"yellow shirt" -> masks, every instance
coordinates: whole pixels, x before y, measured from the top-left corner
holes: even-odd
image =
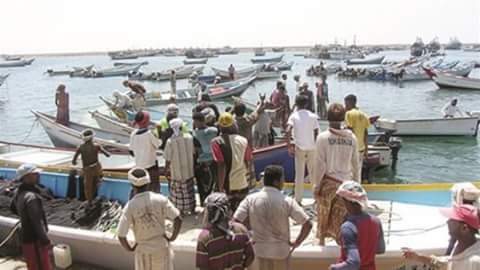
[[[345,123],[348,128],[352,129],[352,130],[355,135],[357,139],[358,149],[358,151],[364,151],[365,149],[365,142],[364,144],[365,136],[365,130],[369,129],[370,123],[368,116],[357,108],[354,108],[352,109],[346,113],[345,119]]]

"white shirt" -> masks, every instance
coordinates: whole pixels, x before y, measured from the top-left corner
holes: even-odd
[[[180,215],[179,211],[174,206],[167,198],[160,194],[149,192],[144,192],[134,196],[125,206],[119,222],[118,231],[118,237],[126,237],[129,229],[132,229],[135,237],[135,241],[138,245],[135,252],[144,253],[154,253],[161,249],[168,247],[168,243],[164,237],[165,231],[165,220],[168,219],[172,221]]]
[[[166,161],[170,161],[171,175],[172,179],[178,181],[184,181],[190,179],[194,177],[194,148],[193,137],[189,134],[185,134],[178,137],[172,137],[167,140],[164,151],[164,158]]]
[[[290,230],[289,217],[299,224],[303,224],[309,220],[309,217],[293,198],[284,195],[277,189],[273,187],[264,187],[261,191],[247,196],[240,204],[234,215],[234,219],[244,222],[248,218],[253,231],[253,235],[255,255],[262,258],[279,259],[285,259],[288,255],[290,248],[289,242],[290,240]]]
[[[319,129],[318,116],[310,111],[303,109],[296,111],[290,115],[287,124],[293,128],[293,135],[295,146],[305,151],[312,150],[315,148],[314,130]]]
[[[463,116],[464,115],[462,111],[456,106],[454,106],[449,102],[443,107],[442,112],[444,116],[450,116],[454,117],[456,114],[457,113],[461,116]]]
[[[299,92],[302,84],[300,80],[297,82],[296,83],[296,92]]]
[[[439,263],[439,267],[438,269],[442,270],[446,269],[447,270],[480,270],[480,241],[477,240],[477,242],[459,254],[451,256],[446,256],[438,257],[432,256],[435,262]]]
[[[357,141],[355,135],[349,130],[336,130],[330,129],[323,132],[318,135],[316,143],[314,167],[314,185],[318,186],[322,180],[325,174],[343,181],[352,180],[360,182],[359,157],[357,147]]]
[[[160,145],[160,140],[154,136],[150,130],[137,135],[138,129],[135,129],[132,133],[130,139],[130,144],[129,148],[134,154],[135,162],[136,166],[142,168],[147,169],[155,165],[157,158],[157,151]]]
[[[115,96],[116,98],[115,106],[119,108],[127,108],[131,103],[131,99],[125,94],[120,93],[118,96]]]

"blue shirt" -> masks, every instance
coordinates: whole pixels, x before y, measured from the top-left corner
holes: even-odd
[[[196,140],[200,143],[201,147],[201,153],[198,155],[197,162],[206,162],[213,161],[213,158],[211,149],[210,144],[211,140],[217,136],[218,132],[217,128],[213,127],[207,127],[203,129],[195,129],[193,133],[194,136]]]

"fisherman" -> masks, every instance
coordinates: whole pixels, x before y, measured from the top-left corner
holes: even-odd
[[[84,182],[84,190],[85,198],[90,205],[97,191],[97,189],[103,176],[102,166],[98,158],[98,154],[101,153],[110,158],[110,153],[101,146],[93,141],[95,134],[92,129],[85,129],[82,133],[82,140],[85,142],[79,146],[76,151],[73,157],[72,162],[73,165],[76,165],[78,156],[81,155],[83,176]]]
[[[217,182],[217,170],[216,163],[214,162],[210,145],[210,141],[214,139],[218,134],[217,128],[212,126],[207,126],[205,118],[205,115],[200,112],[193,113],[193,119],[195,128],[193,134],[197,146],[196,149],[197,157],[195,169],[195,176],[197,184],[197,189],[199,194],[201,207],[202,206],[207,196],[212,192],[213,184]]]
[[[288,260],[294,250],[306,239],[312,228],[312,223],[309,217],[296,201],[282,193],[284,182],[284,169],[280,166],[274,165],[270,165],[265,168],[264,177],[264,188],[260,191],[250,195],[244,200],[241,203],[234,215],[234,220],[250,225],[253,234],[254,248],[256,256],[255,269],[262,270],[284,270],[288,269]],[[290,236],[290,218],[302,226],[301,230],[295,241],[292,242]]]
[[[21,227],[20,236],[21,234],[22,251],[28,270],[53,270],[50,254],[52,246],[47,234],[48,230],[48,225],[38,187],[40,169],[37,169],[35,165],[31,164],[22,164],[16,171],[16,180],[21,182],[14,196],[10,206],[12,212],[20,218]]]
[[[147,270],[151,269],[166,270],[173,270],[173,251],[170,243],[176,239],[180,231],[182,221],[179,212],[169,200],[162,195],[150,191],[150,179],[149,174],[146,170],[139,168],[133,168],[128,173],[128,180],[130,181],[134,195],[124,207],[119,223],[117,232],[119,241],[124,249],[135,254],[135,270]],[[166,219],[173,221],[173,231],[170,237],[166,235]],[[130,228],[132,229],[135,240],[133,247],[127,240],[127,235]]]
[[[315,113],[315,108],[314,95],[312,91],[310,90],[309,89],[309,84],[306,82],[304,82],[298,93],[298,95],[302,95],[306,97],[307,99],[306,109],[313,113]]]
[[[205,201],[205,217],[206,223],[198,237],[196,253],[196,268],[202,270],[219,270],[230,269],[241,270],[245,269],[251,265],[255,257],[253,249],[253,244],[251,240],[246,227],[238,222],[230,221],[231,211],[227,194],[217,192],[209,195]]]
[[[60,84],[56,89],[55,102],[56,108],[57,106],[56,122],[65,126],[69,126],[69,94],[70,93],[66,92],[66,88],[64,84]]]
[[[459,117],[463,117],[464,115],[464,114],[459,108],[457,105],[458,103],[458,99],[456,98],[455,97],[452,101],[446,104],[445,105],[442,109],[443,117],[446,118],[454,118],[457,114],[461,116]]]
[[[290,112],[290,104],[289,97],[286,92],[285,88],[282,81],[277,81],[276,88],[272,93],[270,97],[270,101],[269,105],[270,109],[276,110],[274,124],[275,126],[280,127],[284,130],[286,130],[286,126]]]
[[[341,198],[347,210],[348,214],[344,222],[341,226],[341,255],[337,263],[331,265],[329,269],[334,270],[361,269],[376,269],[375,260],[376,254],[381,254],[385,253],[385,243],[381,221],[375,216],[369,214],[365,211],[368,206],[368,202],[367,193],[359,183],[354,181],[347,181],[342,183],[336,192],[337,196]]]
[[[130,136],[129,152],[135,159],[135,165],[148,171],[151,184],[151,190],[154,192],[160,193],[159,173],[159,169],[157,157],[157,152],[159,148],[161,141],[149,130],[150,116],[148,112],[142,111],[136,114],[135,119],[135,126],[138,128],[133,131]]]
[[[248,140],[237,134],[237,129],[233,117],[230,113],[222,113],[219,118],[218,124],[221,135],[213,139],[211,143],[213,158],[217,164],[217,169],[218,181],[217,185],[218,191],[226,193],[228,196],[232,210],[235,210],[240,202],[245,198],[248,193],[248,184],[247,179],[249,179],[247,165],[252,159],[252,154],[251,150],[248,146]]]
[[[198,105],[195,106],[192,111],[193,113],[197,112],[201,112],[205,115],[206,119],[206,122],[208,126],[214,126],[217,121],[218,121],[218,117],[220,116],[220,112],[217,106],[212,102],[210,97],[208,93],[206,93],[201,95],[201,98]]]
[[[281,75],[281,79],[284,85],[285,89],[287,89],[287,80],[288,78],[286,73],[284,73]]]
[[[297,110],[291,114],[288,120],[287,127],[286,138],[289,154],[295,158],[295,199],[301,206],[302,202],[304,189],[305,167],[307,165],[310,179],[313,172],[315,145],[315,139],[319,132],[318,116],[308,110],[307,109],[307,97],[300,94],[296,96],[296,101]],[[292,145],[292,136],[294,140]]]
[[[228,69],[230,80],[234,81],[233,80],[235,79],[235,69],[233,65],[234,64],[230,64],[230,65]]]
[[[480,242],[476,236],[480,227],[477,207],[476,208],[471,205],[462,204],[464,205],[454,205],[450,208],[440,210],[443,215],[448,219],[447,223],[450,236],[454,238],[458,241],[451,254],[447,256],[438,257],[434,255],[428,256],[421,255],[408,248],[403,249],[405,259],[407,259],[424,264],[434,269],[451,270],[455,270],[459,269],[466,270],[476,270],[480,269]]]
[[[319,134],[316,140],[314,170],[313,176],[314,184],[314,196],[317,204],[318,222],[317,235],[320,245],[325,245],[325,237],[332,237],[340,244],[340,227],[347,213],[344,203],[336,197],[335,193],[339,186],[345,181],[351,179],[360,183],[357,141],[354,134],[349,129],[342,129],[342,123],[345,117],[345,108],[340,104],[334,103],[329,106],[327,114],[327,118],[329,122],[329,129]]]
[[[356,137],[359,154],[359,171],[360,177],[364,159],[365,161],[368,157],[368,129],[370,126],[370,122],[369,117],[356,106],[357,101],[357,97],[351,93],[344,98],[346,112],[345,119],[345,124],[348,129],[352,130]]]
[[[457,183],[453,185],[451,189],[452,195],[452,205],[456,205],[459,206],[465,204],[472,205],[478,209],[479,205],[480,191],[474,184],[467,182],[465,183]],[[457,241],[452,235],[450,238],[449,245],[445,254],[446,256],[450,255]]]
[[[176,99],[176,72],[173,68],[170,73],[170,80],[171,92],[171,96]]]
[[[269,139],[271,126],[272,122],[270,117],[265,110],[267,105],[265,102],[265,95],[259,95],[260,101],[257,108],[258,114],[258,119],[253,129],[253,148],[255,149],[269,146]]]
[[[122,110],[127,110],[131,108],[132,106],[132,101],[128,95],[120,93],[119,91],[115,91],[113,92],[113,96],[115,99],[115,101],[112,108]]]
[[[328,89],[328,85],[326,81],[326,76],[322,76],[321,82],[316,82],[317,94],[317,113],[319,116],[321,120],[325,120],[327,117],[327,103],[329,102]]]
[[[157,123],[155,132],[157,136],[161,141],[160,149],[164,150],[167,140],[172,136],[173,132],[173,131],[170,126],[169,123],[172,119],[178,118],[179,110],[178,105],[174,103],[170,103],[167,107],[167,109],[166,116],[160,120],[158,124]],[[187,134],[185,133],[189,133],[188,125],[184,122],[182,125],[182,133]]]
[[[145,98],[146,90],[144,86],[142,84],[128,80],[124,80],[123,83],[124,87],[129,88],[133,93],[132,103],[134,110],[138,112],[139,111],[143,108],[145,108],[146,104]]]
[[[170,126],[173,131],[172,135],[167,141],[163,154],[165,161],[166,176],[169,183],[169,187],[170,201],[172,201],[176,208],[180,210],[182,216],[187,215],[194,214],[195,210],[194,174],[194,147],[193,138],[189,133],[183,134],[181,130],[184,122],[181,118],[176,118],[169,121]]]
[[[295,85],[296,93],[298,93],[299,92],[302,85],[301,81],[300,80],[300,75],[296,74],[298,75],[294,75],[293,79],[294,79],[295,83],[296,87]]]

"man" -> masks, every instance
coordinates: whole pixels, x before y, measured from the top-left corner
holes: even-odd
[[[193,214],[195,210],[194,174],[194,148],[193,137],[189,134],[183,134],[181,130],[183,124],[183,120],[177,118],[170,120],[169,124],[173,131],[173,134],[167,141],[164,151],[165,166],[167,179],[169,180],[170,199],[178,210],[179,209],[182,215],[186,215]]]
[[[139,83],[127,80],[126,79],[123,83],[124,87],[129,88],[129,90],[133,92],[134,94],[132,100],[132,104],[134,108],[135,111],[139,111],[146,106],[145,99],[146,90],[143,85]]]
[[[170,78],[171,92],[171,96],[176,99],[176,73],[174,69],[172,69],[170,73]]]
[[[344,100],[345,104],[345,108],[347,112],[345,118],[345,124],[348,128],[352,130],[356,137],[358,145],[359,157],[359,164],[360,176],[361,174],[363,160],[368,158],[368,129],[370,125],[369,117],[363,112],[358,109],[356,105],[357,99],[355,95],[351,94],[346,96]]]
[[[114,101],[113,107],[116,109],[125,110],[130,109],[130,108],[132,105],[132,101],[128,95],[118,92],[120,91],[115,91],[113,92],[113,96],[115,99],[115,103]]]
[[[104,149],[101,145],[94,143],[93,139],[95,135],[93,130],[87,129],[82,132],[82,140],[85,142],[79,146],[76,151],[73,157],[72,162],[73,165],[76,165],[78,156],[81,155],[83,176],[84,180],[84,190],[85,198],[88,202],[90,204],[94,198],[103,175],[102,167],[98,159],[98,154],[101,153],[110,158],[110,153]]]
[[[281,79],[284,85],[285,89],[287,89],[287,78],[288,80],[287,74],[283,73],[281,76]]]
[[[235,78],[235,69],[233,65],[234,64],[230,64],[229,68],[228,69],[229,74],[230,78],[231,81],[232,79],[232,82]]]
[[[307,82],[304,82],[298,94],[301,95],[305,96],[307,98],[307,102],[306,109],[313,113],[315,113],[314,96],[313,92],[310,89],[309,91],[309,86]]]
[[[276,127],[280,127],[284,130],[286,130],[286,126],[290,112],[290,101],[285,88],[282,81],[277,81],[276,88],[271,94],[270,99],[269,109],[276,110],[274,124]]]
[[[158,193],[160,192],[159,174],[159,170],[157,158],[157,150],[159,149],[160,143],[159,139],[152,134],[148,127],[150,122],[150,116],[148,112],[141,111],[136,114],[135,119],[135,124],[138,128],[133,131],[130,137],[130,153],[135,159],[135,165],[148,171],[151,182],[151,190]]]
[[[335,103],[330,105],[327,114],[327,118],[329,122],[329,129],[319,134],[316,140],[314,170],[313,176],[314,182],[314,193],[317,204],[318,221],[317,236],[321,245],[325,245],[325,237],[333,237],[339,244],[340,236],[340,227],[347,213],[343,202],[336,197],[335,192],[343,181],[352,179],[355,181],[360,182],[357,140],[351,131],[347,129],[342,129],[342,123],[345,117],[345,109],[341,104]]]
[[[56,121],[58,123],[63,125],[68,126],[69,122],[69,95],[67,91],[66,93],[66,89],[65,85],[61,84],[57,87],[55,98],[55,104],[57,108]]]
[[[474,207],[470,205],[455,205],[449,209],[441,209],[441,213],[448,218],[447,224],[449,233],[451,237],[457,239],[458,242],[450,255],[441,257],[433,256],[426,256],[420,255],[410,249],[404,249],[404,257],[408,259],[421,263],[434,268],[434,269],[451,270],[455,270],[459,269],[466,270],[480,270],[480,242],[476,236],[480,227],[478,215],[478,210]]]
[[[201,98],[198,105],[195,106],[192,111],[193,113],[197,112],[201,112],[205,115],[206,119],[206,122],[208,126],[214,126],[218,120],[219,116],[220,116],[220,112],[217,106],[213,103],[212,102],[210,96],[207,94],[209,93],[205,93],[201,95]]]
[[[450,102],[445,105],[442,109],[442,111],[444,118],[454,118],[457,114],[457,112],[459,116],[462,117],[464,116],[464,113],[457,107],[458,101],[456,98]]]
[[[310,232],[312,227],[312,223],[309,217],[299,205],[291,198],[282,194],[284,182],[284,174],[282,166],[270,165],[265,168],[264,177],[264,183],[265,187],[259,192],[250,195],[244,200],[241,203],[234,215],[234,220],[244,223],[249,223],[253,233],[254,247],[256,258],[257,269],[262,270],[284,270],[288,269],[288,258],[291,254],[306,238]],[[301,231],[293,243],[290,239],[290,232],[289,217],[302,226]]]
[[[295,93],[298,93],[299,92],[302,85],[301,81],[300,80],[300,75],[295,75],[293,78],[295,82],[295,86],[296,84],[295,89],[296,89]]]
[[[167,109],[166,116],[160,120],[156,127],[156,134],[161,141],[160,149],[164,150],[167,140],[172,136],[173,132],[169,124],[169,122],[173,119],[177,118],[179,113],[179,109],[177,105],[174,103],[172,103],[167,106]],[[182,123],[182,133],[187,134],[185,133],[189,133],[188,127],[186,123]]]
[[[221,270],[225,269],[240,270],[245,269],[251,265],[254,259],[253,245],[246,228],[241,224],[236,222],[230,221],[231,212],[228,197],[223,193],[212,193],[207,198],[205,202],[206,208],[205,215],[206,225],[199,234],[197,243],[196,258],[196,267],[201,270]]]
[[[196,145],[196,155],[197,157],[195,169],[195,175],[197,183],[197,189],[199,194],[201,207],[202,206],[207,196],[211,193],[214,183],[216,183],[217,173],[216,163],[213,161],[213,157],[210,145],[210,142],[218,135],[218,131],[216,127],[211,127],[207,126],[204,115],[200,112],[193,113],[193,119],[195,128],[193,134]]]
[[[233,211],[237,208],[239,203],[245,198],[248,193],[248,181],[247,183],[248,164],[252,159],[252,154],[251,150],[248,146],[248,141],[243,137],[236,134],[237,132],[233,117],[230,113],[222,113],[219,118],[218,124],[221,135],[213,139],[211,143],[213,158],[217,165],[217,185],[218,191],[226,193],[228,195],[231,207]]]
[[[369,214],[364,211],[368,204],[367,193],[358,182],[352,181],[345,181],[338,189],[336,193],[343,201],[347,210],[348,215],[345,221],[341,226],[341,256],[337,263],[330,266],[330,270],[366,269],[376,270],[375,263],[375,258],[376,254],[383,254],[385,251],[385,243],[381,221],[376,217]]]
[[[328,85],[326,81],[326,76],[322,76],[322,78],[321,82],[316,82],[317,94],[317,114],[319,115],[320,119],[325,120],[327,117],[327,103],[329,102],[328,91]]]
[[[265,95],[260,95],[260,101],[257,109],[258,113],[258,119],[253,129],[253,148],[261,148],[269,146],[269,137],[271,133],[271,126],[272,122],[270,116],[265,110],[267,105],[265,102]]]
[[[310,178],[313,172],[314,159],[315,141],[319,131],[318,117],[313,113],[307,110],[307,97],[303,95],[296,95],[296,105],[298,109],[289,117],[287,125],[287,135],[286,137],[289,154],[295,158],[295,200],[301,205],[303,199],[305,171],[305,165],[307,165]],[[293,134],[294,144],[291,143],[292,135],[293,130]]]
[[[39,174],[41,170],[37,169],[35,165],[31,164],[24,164],[17,168],[15,179],[21,182],[21,183],[14,196],[10,206],[13,213],[19,216],[21,224],[21,232],[22,252],[26,262],[28,270],[54,270],[50,258],[51,243],[47,234],[48,230],[48,226],[41,199],[37,186],[39,179]]]
[[[172,255],[173,251],[170,246],[170,242],[173,242],[177,238],[182,223],[179,212],[167,198],[160,194],[154,193],[149,191],[150,178],[146,170],[139,168],[133,168],[128,173],[128,180],[130,181],[134,195],[124,207],[118,226],[118,235],[119,241],[124,249],[135,254],[135,270],[146,270],[150,269],[167,270],[173,270],[173,259]],[[173,221],[173,231],[171,236],[167,236],[165,228],[166,219]],[[127,240],[127,235],[130,228],[132,229],[136,243],[132,246]]]

